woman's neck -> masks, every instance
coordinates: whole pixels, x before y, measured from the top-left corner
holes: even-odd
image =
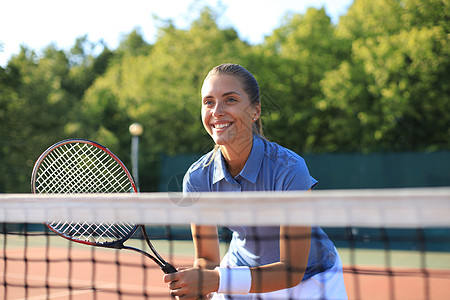
[[[251,151],[253,143],[253,138],[247,142],[242,143],[237,146],[236,147],[236,143],[231,146],[227,145],[220,145],[221,152],[225,160],[227,168],[230,173],[233,177],[237,176],[242,170],[246,163]]]

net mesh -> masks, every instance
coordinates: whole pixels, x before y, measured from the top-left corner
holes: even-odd
[[[6,194],[0,195],[0,295],[0,299],[170,299],[169,289],[162,279],[163,273],[150,259],[132,251],[100,248],[70,242],[49,231],[43,224],[49,220],[86,222],[90,224],[129,222],[133,224],[144,224],[157,251],[169,262],[177,267],[192,266],[194,255],[190,224],[218,225],[221,251],[221,256],[227,252],[232,233],[226,226],[248,225],[253,227],[282,225],[297,226],[320,226],[334,243],[342,260],[345,285],[349,299],[447,299],[450,291],[450,189],[446,188],[423,189],[326,191],[270,193],[215,193],[183,195],[176,193],[106,194],[42,194],[38,195],[20,194]],[[149,251],[138,231],[126,244]],[[256,247],[264,247],[265,239],[280,239],[279,235],[268,235],[255,241]],[[279,299],[302,299],[293,294]]]

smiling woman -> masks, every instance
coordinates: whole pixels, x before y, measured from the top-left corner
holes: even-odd
[[[211,136],[216,144],[220,146],[222,154],[227,162],[232,175],[236,176],[243,167],[250,153],[253,133],[262,133],[260,123],[257,123],[261,114],[261,107],[259,97],[259,90],[257,84],[251,80],[244,70],[237,68],[233,65],[227,64],[213,69],[208,75],[204,82],[202,89],[202,118],[203,124],[206,130]],[[257,92],[250,93],[246,92],[255,90],[255,85]]]
[[[163,280],[168,284],[172,295],[184,299],[199,299],[213,292],[213,299],[232,299],[239,293],[239,299],[328,299],[347,299],[343,278],[341,261],[333,244],[325,233],[319,227],[281,226],[257,227],[247,226],[230,226],[233,235],[228,252],[220,262],[220,256],[217,226],[192,224],[192,233],[195,250],[195,259],[193,268],[179,269],[177,273],[165,275]],[[201,158],[190,167],[185,176],[183,183],[183,193],[211,192],[271,191],[310,190],[318,183],[310,174],[303,159],[293,152],[265,139],[261,129],[261,107],[258,84],[252,74],[240,65],[230,64],[222,64],[212,69],[207,75],[202,88],[202,121],[205,128],[216,144],[215,149]]]

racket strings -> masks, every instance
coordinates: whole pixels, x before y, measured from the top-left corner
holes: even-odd
[[[122,169],[120,165],[109,155],[96,147],[81,143],[75,143],[61,146],[50,152],[40,167],[37,183],[37,189],[39,193],[95,193],[130,192],[132,188],[126,173]]]
[[[75,158],[78,165],[70,170],[71,174],[71,178],[75,178],[77,180],[68,180],[72,184],[69,189],[75,190],[82,186],[85,190],[82,192],[115,192],[115,190],[110,188],[115,186],[114,183],[117,183],[117,178],[106,176],[109,173],[108,168],[114,167],[114,160],[105,153],[99,149],[85,146],[80,148],[80,152],[75,152],[72,157]],[[116,185],[117,189],[123,186],[121,185]],[[97,151],[91,151],[93,150],[99,150]],[[79,176],[81,174],[84,176]]]
[[[70,148],[64,146],[57,148],[50,152],[46,158],[42,163],[40,167],[37,179],[37,190],[41,193],[73,193],[77,191],[73,187],[77,185],[80,177],[85,175],[79,173],[78,177],[74,176],[79,169],[75,163],[78,158],[70,155]]]
[[[65,235],[73,239],[84,241],[94,242],[100,244],[115,242],[115,241],[120,240],[129,234],[131,230],[133,230],[135,224],[129,223],[90,223],[82,222],[84,223],[76,222],[55,222],[48,223],[52,228]]]
[[[107,152],[102,149],[87,143],[80,142],[64,144],[52,149],[42,161],[37,172],[36,181],[36,193],[61,193],[65,194],[86,193],[128,193],[133,190],[133,186],[126,172],[120,164]],[[100,244],[111,243],[122,239],[130,234],[136,226],[131,223],[103,223],[67,222],[54,221],[47,224],[56,231],[72,239]]]

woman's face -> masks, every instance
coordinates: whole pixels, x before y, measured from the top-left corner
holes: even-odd
[[[237,150],[248,144],[253,139],[253,122],[260,117],[260,105],[251,103],[247,93],[244,91],[238,78],[227,75],[213,75],[205,80],[201,91],[202,97],[202,121],[205,128],[217,145],[235,147]]]

